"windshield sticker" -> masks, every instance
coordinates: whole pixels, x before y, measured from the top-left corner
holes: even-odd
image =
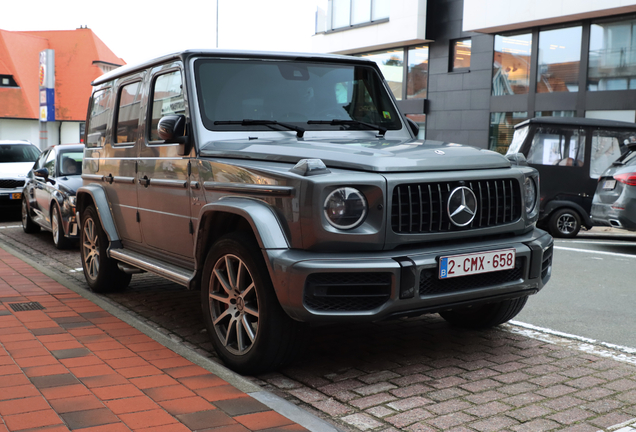
[[[385,119],[391,119],[391,116],[390,112],[386,111],[383,111],[383,115]]]

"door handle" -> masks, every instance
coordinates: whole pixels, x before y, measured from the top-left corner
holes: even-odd
[[[150,179],[146,176],[143,177],[138,180],[139,184],[145,186],[143,187],[148,187],[150,183]]]

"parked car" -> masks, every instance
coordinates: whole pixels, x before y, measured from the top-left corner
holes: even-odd
[[[120,289],[129,284],[132,274],[147,270],[192,289],[200,289],[202,308],[209,335],[220,358],[232,368],[245,374],[275,368],[291,357],[305,323],[372,321],[436,312],[453,324],[478,329],[505,323],[522,310],[528,297],[542,289],[551,276],[553,237],[534,226],[538,217],[538,172],[530,167],[517,165],[498,153],[461,145],[416,140],[418,126],[401,115],[386,82],[374,61],[346,56],[201,50],[180,52],[140,64],[121,67],[96,79],[88,110],[82,178],[84,182],[77,192],[77,210],[81,217],[81,260],[88,287],[97,292]]]
[[[82,183],[81,174],[84,145],[80,144],[64,144],[49,147],[42,153],[29,173],[23,194],[22,203],[22,222],[23,230],[27,233],[37,232],[42,228],[52,233],[55,246],[59,249],[66,249],[79,239],[75,210],[76,200],[76,192]]]
[[[26,180],[27,174],[40,154],[40,150],[34,145],[27,141],[17,140],[0,140],[0,207],[12,207],[19,208],[22,198],[22,192]]]
[[[596,223],[590,216],[592,201],[599,177],[607,167],[627,150],[627,145],[636,139],[636,124],[625,122],[584,118],[540,117],[527,120],[516,126],[512,142],[508,150],[509,155],[519,152],[525,156],[529,165],[539,170],[541,181],[541,190],[539,220],[538,225],[547,230],[555,237],[571,238],[576,236],[581,228],[589,229]]]
[[[636,142],[628,147],[629,151],[621,156],[600,176],[593,201],[591,214],[594,224],[636,231]]]

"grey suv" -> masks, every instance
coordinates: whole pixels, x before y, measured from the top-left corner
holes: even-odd
[[[274,368],[291,358],[305,323],[370,321],[437,313],[454,325],[476,328],[498,325],[513,318],[525,305],[528,295],[537,293],[550,278],[553,239],[535,226],[538,215],[538,171],[524,165],[523,156],[505,157],[490,151],[455,144],[415,140],[417,126],[401,115],[377,66],[371,61],[343,56],[222,51],[185,51],[133,66],[125,66],[96,79],[88,113],[83,164],[83,186],[77,191],[77,209],[81,217],[81,249],[83,268],[89,287],[96,292],[125,288],[134,272],[149,271],[202,293],[201,302],[208,331],[219,357],[230,367],[246,374]]]

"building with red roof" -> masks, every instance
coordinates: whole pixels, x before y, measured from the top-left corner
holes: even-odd
[[[46,123],[47,145],[80,141],[80,133],[85,120],[91,88],[91,82],[106,72],[125,64],[123,60],[116,56],[89,28],[79,28],[74,30],[62,31],[10,31],[0,30],[0,139],[25,139],[40,145],[39,52],[50,49],[55,51],[55,121]]]

